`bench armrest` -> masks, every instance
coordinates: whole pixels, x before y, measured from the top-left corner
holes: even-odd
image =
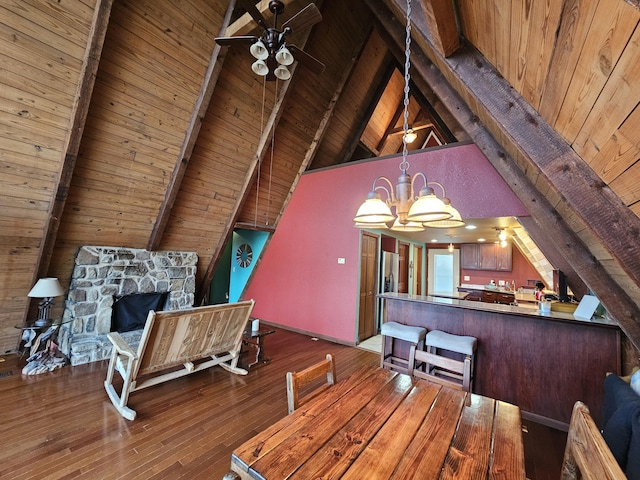
[[[116,350],[119,354],[122,354],[131,358],[135,358],[136,354],[130,346],[126,342],[118,332],[110,332],[107,336],[109,340],[113,345]]]

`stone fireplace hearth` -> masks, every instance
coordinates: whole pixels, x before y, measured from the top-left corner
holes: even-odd
[[[75,260],[75,266],[70,284],[59,335],[60,349],[69,358],[72,366],[110,358],[111,345],[106,335],[111,331],[111,319],[114,296],[140,293],[169,292],[164,310],[174,310],[192,307],[194,302],[197,261],[196,252],[156,251],[118,247],[85,246],[80,248]],[[132,347],[140,341],[141,329],[120,334]]]

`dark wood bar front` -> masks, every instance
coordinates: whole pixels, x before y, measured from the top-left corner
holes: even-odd
[[[603,382],[607,372],[621,373],[621,340],[618,326],[605,320],[575,320],[572,314],[553,312],[544,315],[531,308],[474,302],[426,296],[386,293],[379,296],[384,299],[387,320],[409,325],[422,326],[430,330],[441,330],[452,334],[473,336],[478,339],[473,392],[518,405],[524,417],[558,428],[567,428],[574,403],[579,399],[588,406],[596,422],[599,421],[603,398]],[[406,358],[408,354],[401,345],[396,353]]]

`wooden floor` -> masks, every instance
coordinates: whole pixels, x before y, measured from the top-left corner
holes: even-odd
[[[266,352],[272,359],[271,363],[252,370],[247,376],[235,376],[217,367],[137,392],[131,395],[129,405],[137,411],[137,418],[132,423],[119,416],[109,401],[103,387],[106,371],[106,362],[74,367],[66,367],[50,373],[23,377],[17,356],[8,356],[0,365],[0,428],[2,443],[0,450],[0,478],[17,479],[220,479],[228,471],[230,455],[235,447],[287,414],[285,375],[288,370],[305,368],[331,352],[336,357],[338,381],[365,364],[378,364],[379,356],[368,351],[334,344],[277,328],[276,333],[267,337]],[[527,423],[528,433],[524,436],[527,475],[531,480],[558,479],[566,434],[537,425]]]

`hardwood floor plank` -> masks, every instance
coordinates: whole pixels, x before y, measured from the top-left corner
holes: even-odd
[[[216,367],[131,394],[130,404],[139,414],[133,423],[122,418],[111,404],[103,387],[107,366],[106,362],[63,368],[43,375],[23,376],[21,370],[24,361],[13,355],[4,357],[6,361],[0,364],[0,372],[12,371],[11,375],[0,375],[0,434],[4,440],[0,454],[0,477],[15,480],[50,479],[164,479],[219,479],[229,471],[231,451],[287,415],[285,372],[306,368],[332,352],[336,361],[338,382],[365,365],[379,365],[379,355],[365,350],[313,339],[308,336],[276,328],[276,332],[267,338],[265,352],[273,361],[250,371],[247,376],[236,376]],[[528,477],[534,480],[560,477],[554,460],[561,456],[565,445],[545,427],[529,427],[530,434],[524,435]],[[535,459],[530,454],[532,450],[537,451]]]

